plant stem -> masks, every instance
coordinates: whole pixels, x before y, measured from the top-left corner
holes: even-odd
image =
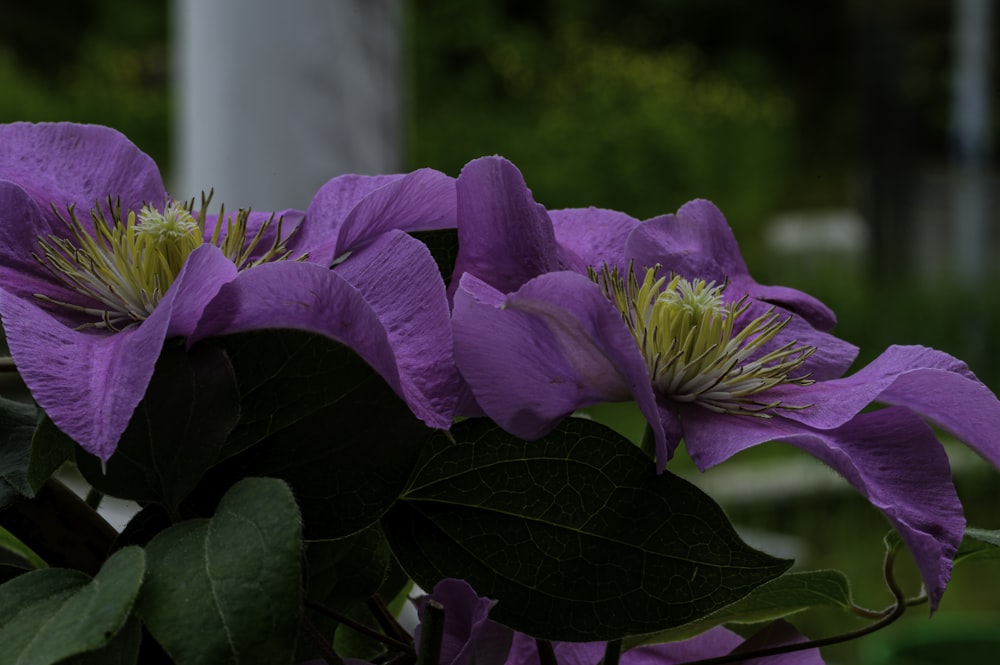
[[[904,613],[909,603],[894,577],[893,568],[896,552],[892,547],[886,551],[883,569],[885,582],[894,598],[894,603],[882,619],[861,629],[825,638],[749,651],[733,653],[723,656],[685,662],[679,665],[721,665],[727,663],[732,663],[833,645],[859,638],[882,629],[899,619]]]
[[[307,599],[304,603],[305,607],[323,614],[348,627],[397,651],[411,656],[416,655],[413,645],[381,633],[332,609]]]
[[[445,612],[444,607],[438,602],[432,599],[428,599],[423,609],[421,621],[421,635],[420,644],[417,654],[417,665],[439,665],[440,661],[444,630]]]
[[[335,652],[327,639],[322,634],[316,626],[303,614],[301,618],[301,623],[304,631],[317,647],[321,653],[322,658],[330,665],[344,665],[344,662]]]
[[[377,594],[366,599],[366,606],[385,633],[403,642],[410,641],[411,637],[404,627],[400,624],[389,610],[380,596]]]
[[[618,639],[607,642],[604,656],[602,661],[602,665],[618,665],[620,659],[623,641],[622,639]]]
[[[538,653],[540,665],[558,665],[558,663],[552,643],[550,641],[536,638],[536,646]]]

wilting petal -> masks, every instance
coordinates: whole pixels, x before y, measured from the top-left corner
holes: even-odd
[[[382,322],[394,351],[403,391],[415,413],[431,426],[444,429],[449,428],[455,412],[461,381],[454,364],[450,314],[443,281],[433,258],[425,245],[402,231],[397,230],[384,233],[366,246],[352,254],[349,260],[335,266],[334,270],[359,290]]]
[[[104,204],[110,192],[120,198],[123,208],[137,210],[145,203],[163,204],[167,196],[156,164],[121,133],[108,127],[67,123],[13,123],[0,126],[0,179],[16,182],[28,192],[41,208],[47,210],[51,203],[62,212],[69,205],[76,205],[84,214],[98,202]]]
[[[502,292],[512,292],[532,278],[545,273],[569,268],[572,262],[562,257],[556,242],[552,224],[544,207],[536,203],[521,174],[513,164],[499,157],[485,157],[470,162],[463,169],[456,182],[459,248],[450,289],[451,294],[457,289],[458,277],[465,273],[471,273]]]
[[[539,438],[575,409],[603,402],[635,399],[656,432],[658,466],[662,469],[667,460],[667,447],[657,414],[655,400],[646,367],[634,339],[618,314],[594,283],[582,275],[568,271],[542,275],[507,296],[472,275],[464,274],[454,302],[453,317],[456,362],[483,410],[508,431],[527,439]]]
[[[624,213],[594,207],[578,209],[561,209],[548,211],[554,230],[557,243],[566,252],[573,264],[572,269],[585,274],[588,266],[598,270],[605,264],[612,268],[617,267],[623,275],[628,266],[625,254],[627,237],[641,222]]]
[[[658,263],[666,269],[690,279],[701,279],[721,284],[728,280],[731,290],[741,294],[745,293],[754,298],[779,305],[798,314],[820,330],[829,331],[836,324],[836,317],[829,308],[817,299],[803,292],[786,287],[760,285],[753,280],[741,255],[733,233],[722,214],[714,204],[705,200],[695,200],[686,204],[674,215],[666,215],[652,219],[640,225],[629,238],[627,252],[640,268],[650,267]]]
[[[750,447],[769,441],[781,441],[805,450],[836,470],[890,520],[914,555],[935,608],[950,576],[951,560],[962,537],[965,523],[962,507],[954,488],[947,456],[931,429],[913,412],[899,406],[859,414],[836,429],[818,430],[781,416],[765,419],[746,416],[719,416],[699,407],[688,407],[682,412],[686,448],[701,469],[709,468]],[[793,416],[811,410],[785,412]]]

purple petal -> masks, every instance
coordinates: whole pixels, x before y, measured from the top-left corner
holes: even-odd
[[[302,251],[309,251],[312,261],[328,265],[338,256],[362,245],[380,234],[393,229],[416,231],[456,227],[455,183],[453,178],[432,169],[421,169],[405,175],[375,176],[343,175],[326,183],[315,196],[306,213],[306,222],[295,245]]]
[[[667,444],[659,423],[652,386],[636,342],[615,309],[592,281],[575,272],[556,272],[536,277],[515,293],[506,296],[470,273],[462,276],[452,315],[456,362],[480,405],[493,420],[515,435],[529,439],[541,437],[575,409],[603,402],[635,399],[656,433],[658,467],[662,470],[667,460]]]
[[[488,619],[489,612],[497,601],[479,596],[466,581],[455,579],[445,579],[436,584],[431,595],[418,600],[418,611],[422,619],[427,599],[433,599],[444,607],[444,628],[440,658],[441,665],[503,665],[513,636],[513,630]],[[414,634],[415,647],[419,648],[422,629],[418,624]]]
[[[39,235],[47,235],[54,231],[65,236],[65,229],[48,209],[44,210],[17,184],[0,180],[0,285],[11,293],[18,296],[28,296],[39,293],[61,300],[66,300],[72,297],[70,292],[54,279],[51,273],[32,257],[40,251],[37,241]]]
[[[535,202],[521,174],[513,164],[499,157],[483,157],[466,165],[456,181],[459,248],[450,292],[457,288],[458,276],[469,272],[502,292],[511,292],[538,275],[570,267],[571,262],[561,258],[550,219],[544,208]]]
[[[53,202],[60,211],[74,203],[84,213],[97,203],[106,201],[109,196],[120,199],[125,209],[139,210],[144,202],[162,204],[167,198],[157,165],[121,133],[107,127],[66,123],[15,123],[0,126],[0,179],[18,182],[44,210]]]
[[[753,280],[741,255],[733,233],[722,214],[714,204],[705,200],[695,200],[686,204],[674,215],[664,215],[641,224],[628,239],[627,254],[635,260],[637,267],[644,268],[660,264],[666,269],[690,279],[699,278],[720,284],[728,280],[730,290],[778,305],[800,315],[817,328],[824,331],[830,331],[836,323],[834,312],[816,298],[797,290],[786,287],[760,285]]]
[[[931,429],[913,412],[899,406],[856,415],[853,419],[834,429],[814,429],[783,415],[765,419],[746,416],[718,415],[693,405],[683,411],[685,443],[690,454],[700,468],[705,469],[722,462],[738,452],[768,441],[781,441],[803,449],[827,464],[843,476],[890,520],[914,555],[935,608],[950,576],[952,558],[962,537],[965,523],[962,507],[954,489],[947,457]],[[789,416],[808,412],[812,408],[785,413]]]
[[[779,320],[787,319],[784,329],[770,342],[761,347],[761,353],[769,352],[789,343],[793,343],[797,346],[811,346],[816,350],[796,372],[795,376],[807,375],[815,381],[825,381],[842,377],[856,359],[859,349],[854,345],[813,327],[808,321],[793,312],[776,310],[779,315]],[[748,309],[737,319],[736,328],[741,329],[757,318],[765,315],[775,307],[759,301],[751,300],[746,303]],[[743,294],[732,294],[727,287],[725,297],[738,299]],[[754,354],[754,358],[761,354]]]
[[[550,210],[549,213],[553,226],[557,243],[571,257],[573,268],[579,272],[585,273],[588,266],[598,269],[605,264],[612,268],[617,267],[622,275],[628,268],[625,252],[627,237],[641,222],[622,212],[590,207],[592,208]]]
[[[385,329],[394,352],[404,395],[414,412],[430,426],[445,429],[450,427],[459,396],[461,381],[454,363],[450,312],[444,284],[434,259],[424,244],[400,230],[386,232],[333,268],[337,273],[358,289],[377,315]]]
[[[238,274],[234,280],[221,288],[217,296],[208,306],[195,332],[189,338],[189,344],[208,337],[269,328],[290,328],[317,333],[346,345],[368,362],[410,406],[419,417],[438,422],[439,415],[412,394],[411,377],[402,376],[389,333],[361,292],[340,275],[318,264],[285,261],[262,265]]]
[[[964,363],[943,352],[920,346],[891,346],[871,363],[850,376],[801,388],[790,387],[767,393],[789,401],[795,399],[813,404],[809,409],[787,413],[786,417],[812,427],[826,429],[839,426],[873,402],[905,406],[943,427],[1000,468],[1000,444],[995,436],[1000,429],[1000,402],[986,386],[980,382]]]
[[[26,298],[20,298],[0,288],[0,310],[11,353],[19,372],[35,399],[57,426],[89,452],[106,461],[111,456],[135,409],[145,392],[167,335],[182,334],[200,314],[209,294],[214,294],[221,282],[231,275],[224,265],[233,266],[213,247],[204,247],[194,252],[151,316],[138,326],[115,333],[85,332],[74,330]]]

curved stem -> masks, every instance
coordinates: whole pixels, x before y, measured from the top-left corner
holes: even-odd
[[[894,547],[886,550],[883,572],[886,583],[894,598],[894,603],[889,609],[886,615],[878,621],[861,629],[825,638],[749,651],[728,654],[728,655],[693,661],[687,661],[679,665],[718,665],[777,655],[833,645],[859,638],[882,629],[899,619],[904,613],[909,603],[894,577],[893,569],[896,553]]]

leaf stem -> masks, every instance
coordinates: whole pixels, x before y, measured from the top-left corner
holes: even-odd
[[[894,603],[880,620],[861,629],[825,638],[743,652],[733,653],[723,656],[684,662],[679,665],[719,665],[746,661],[754,659],[834,645],[856,639],[877,631],[893,623],[903,615],[908,605],[917,601],[921,601],[919,597],[911,600],[907,599],[895,579],[893,569],[896,553],[895,547],[887,547],[883,568],[884,578],[887,586],[894,598]]]
[[[322,658],[330,665],[344,665],[344,661],[339,656],[333,649],[330,643],[314,624],[313,624],[303,612],[301,619],[301,624],[304,631],[320,651]]]
[[[412,640],[411,636],[395,617],[385,604],[381,597],[377,594],[370,597],[365,601],[367,607],[386,635],[387,634],[402,642],[407,642]]]
[[[0,372],[17,372],[17,369],[12,358],[8,356],[2,356],[0,359]]]
[[[621,655],[623,640],[621,639],[615,639],[607,642],[604,656],[601,665],[618,665]]]
[[[421,637],[420,644],[417,654],[417,665],[439,665],[443,640],[445,613],[444,607],[434,599],[428,599],[422,613],[421,624]]]
[[[412,656],[417,655],[413,645],[386,635],[319,603],[306,599],[304,603],[305,607],[327,616],[359,633],[364,635],[400,652]]]
[[[539,658],[540,665],[558,665],[558,663],[552,643],[548,640],[536,638],[536,646]]]

